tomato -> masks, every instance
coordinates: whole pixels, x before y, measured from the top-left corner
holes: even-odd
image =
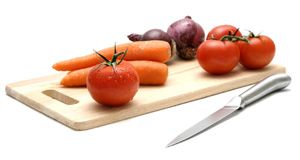
[[[219,26],[218,26],[212,29],[208,34],[206,39],[209,40],[211,39],[220,40],[223,36],[228,35],[234,35],[235,32],[235,36],[242,36],[241,32],[235,27],[231,25],[221,25]]]
[[[230,41],[209,40],[207,40],[204,42],[198,47],[196,56],[199,63],[202,68],[206,71],[212,74],[224,74],[229,72],[234,69],[234,68],[239,62],[240,52],[238,46],[234,43]]]
[[[272,60],[275,54],[275,45],[271,38],[268,37],[263,35],[255,36],[252,32],[253,36],[248,37],[249,43],[242,41],[238,41],[237,44],[239,46],[240,50],[240,62],[245,68],[250,69],[259,69],[264,67],[268,65]]]
[[[106,62],[106,64],[100,64],[92,68],[89,73],[87,79],[87,87],[90,94],[95,101],[101,104],[109,106],[118,106],[123,105],[129,102],[134,97],[138,90],[139,86],[139,78],[137,73],[131,64],[123,60],[122,63],[117,63],[116,60],[118,58],[113,58],[112,62]]]

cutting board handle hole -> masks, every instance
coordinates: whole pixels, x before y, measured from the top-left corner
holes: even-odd
[[[79,103],[79,101],[71,97],[59,92],[55,90],[46,90],[42,91],[43,94],[50,97],[63,103],[67,105],[73,105]]]

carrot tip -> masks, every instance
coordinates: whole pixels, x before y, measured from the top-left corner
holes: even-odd
[[[53,69],[57,70],[56,66],[58,65],[54,64],[52,66]]]

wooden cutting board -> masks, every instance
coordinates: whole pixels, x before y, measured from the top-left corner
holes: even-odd
[[[229,74],[218,76],[209,75],[201,69],[196,61],[183,61],[177,60],[169,63],[169,76],[165,85],[161,86],[141,86],[138,92],[132,101],[128,104],[122,107],[112,108],[106,107],[96,103],[90,96],[86,88],[65,88],[58,84],[63,75],[66,73],[23,81],[7,85],[5,90],[8,95],[50,117],[76,130],[85,130],[144,114],[173,106],[186,102],[198,99],[219,93],[255,83],[272,74],[285,72],[285,68],[279,65],[271,65],[261,70],[246,70],[241,67],[236,67],[234,71]]]

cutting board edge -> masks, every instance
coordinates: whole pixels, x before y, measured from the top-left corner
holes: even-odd
[[[59,113],[55,112],[54,111],[47,108],[42,107],[42,103],[41,105],[39,102],[32,100],[26,96],[19,93],[17,90],[13,89],[11,85],[6,85],[5,88],[6,94],[14,99],[15,99],[21,103],[24,104],[32,109],[33,109],[52,119],[73,129],[75,130],[77,129],[72,127],[74,122],[74,121],[64,116]]]
[[[13,87],[21,87],[28,84],[35,83],[39,83],[45,81],[43,80],[48,80],[49,78],[60,79],[67,73],[56,73],[58,74],[47,75],[49,76],[37,77],[32,79],[24,80],[12,83],[6,85],[6,87],[12,88]]]

